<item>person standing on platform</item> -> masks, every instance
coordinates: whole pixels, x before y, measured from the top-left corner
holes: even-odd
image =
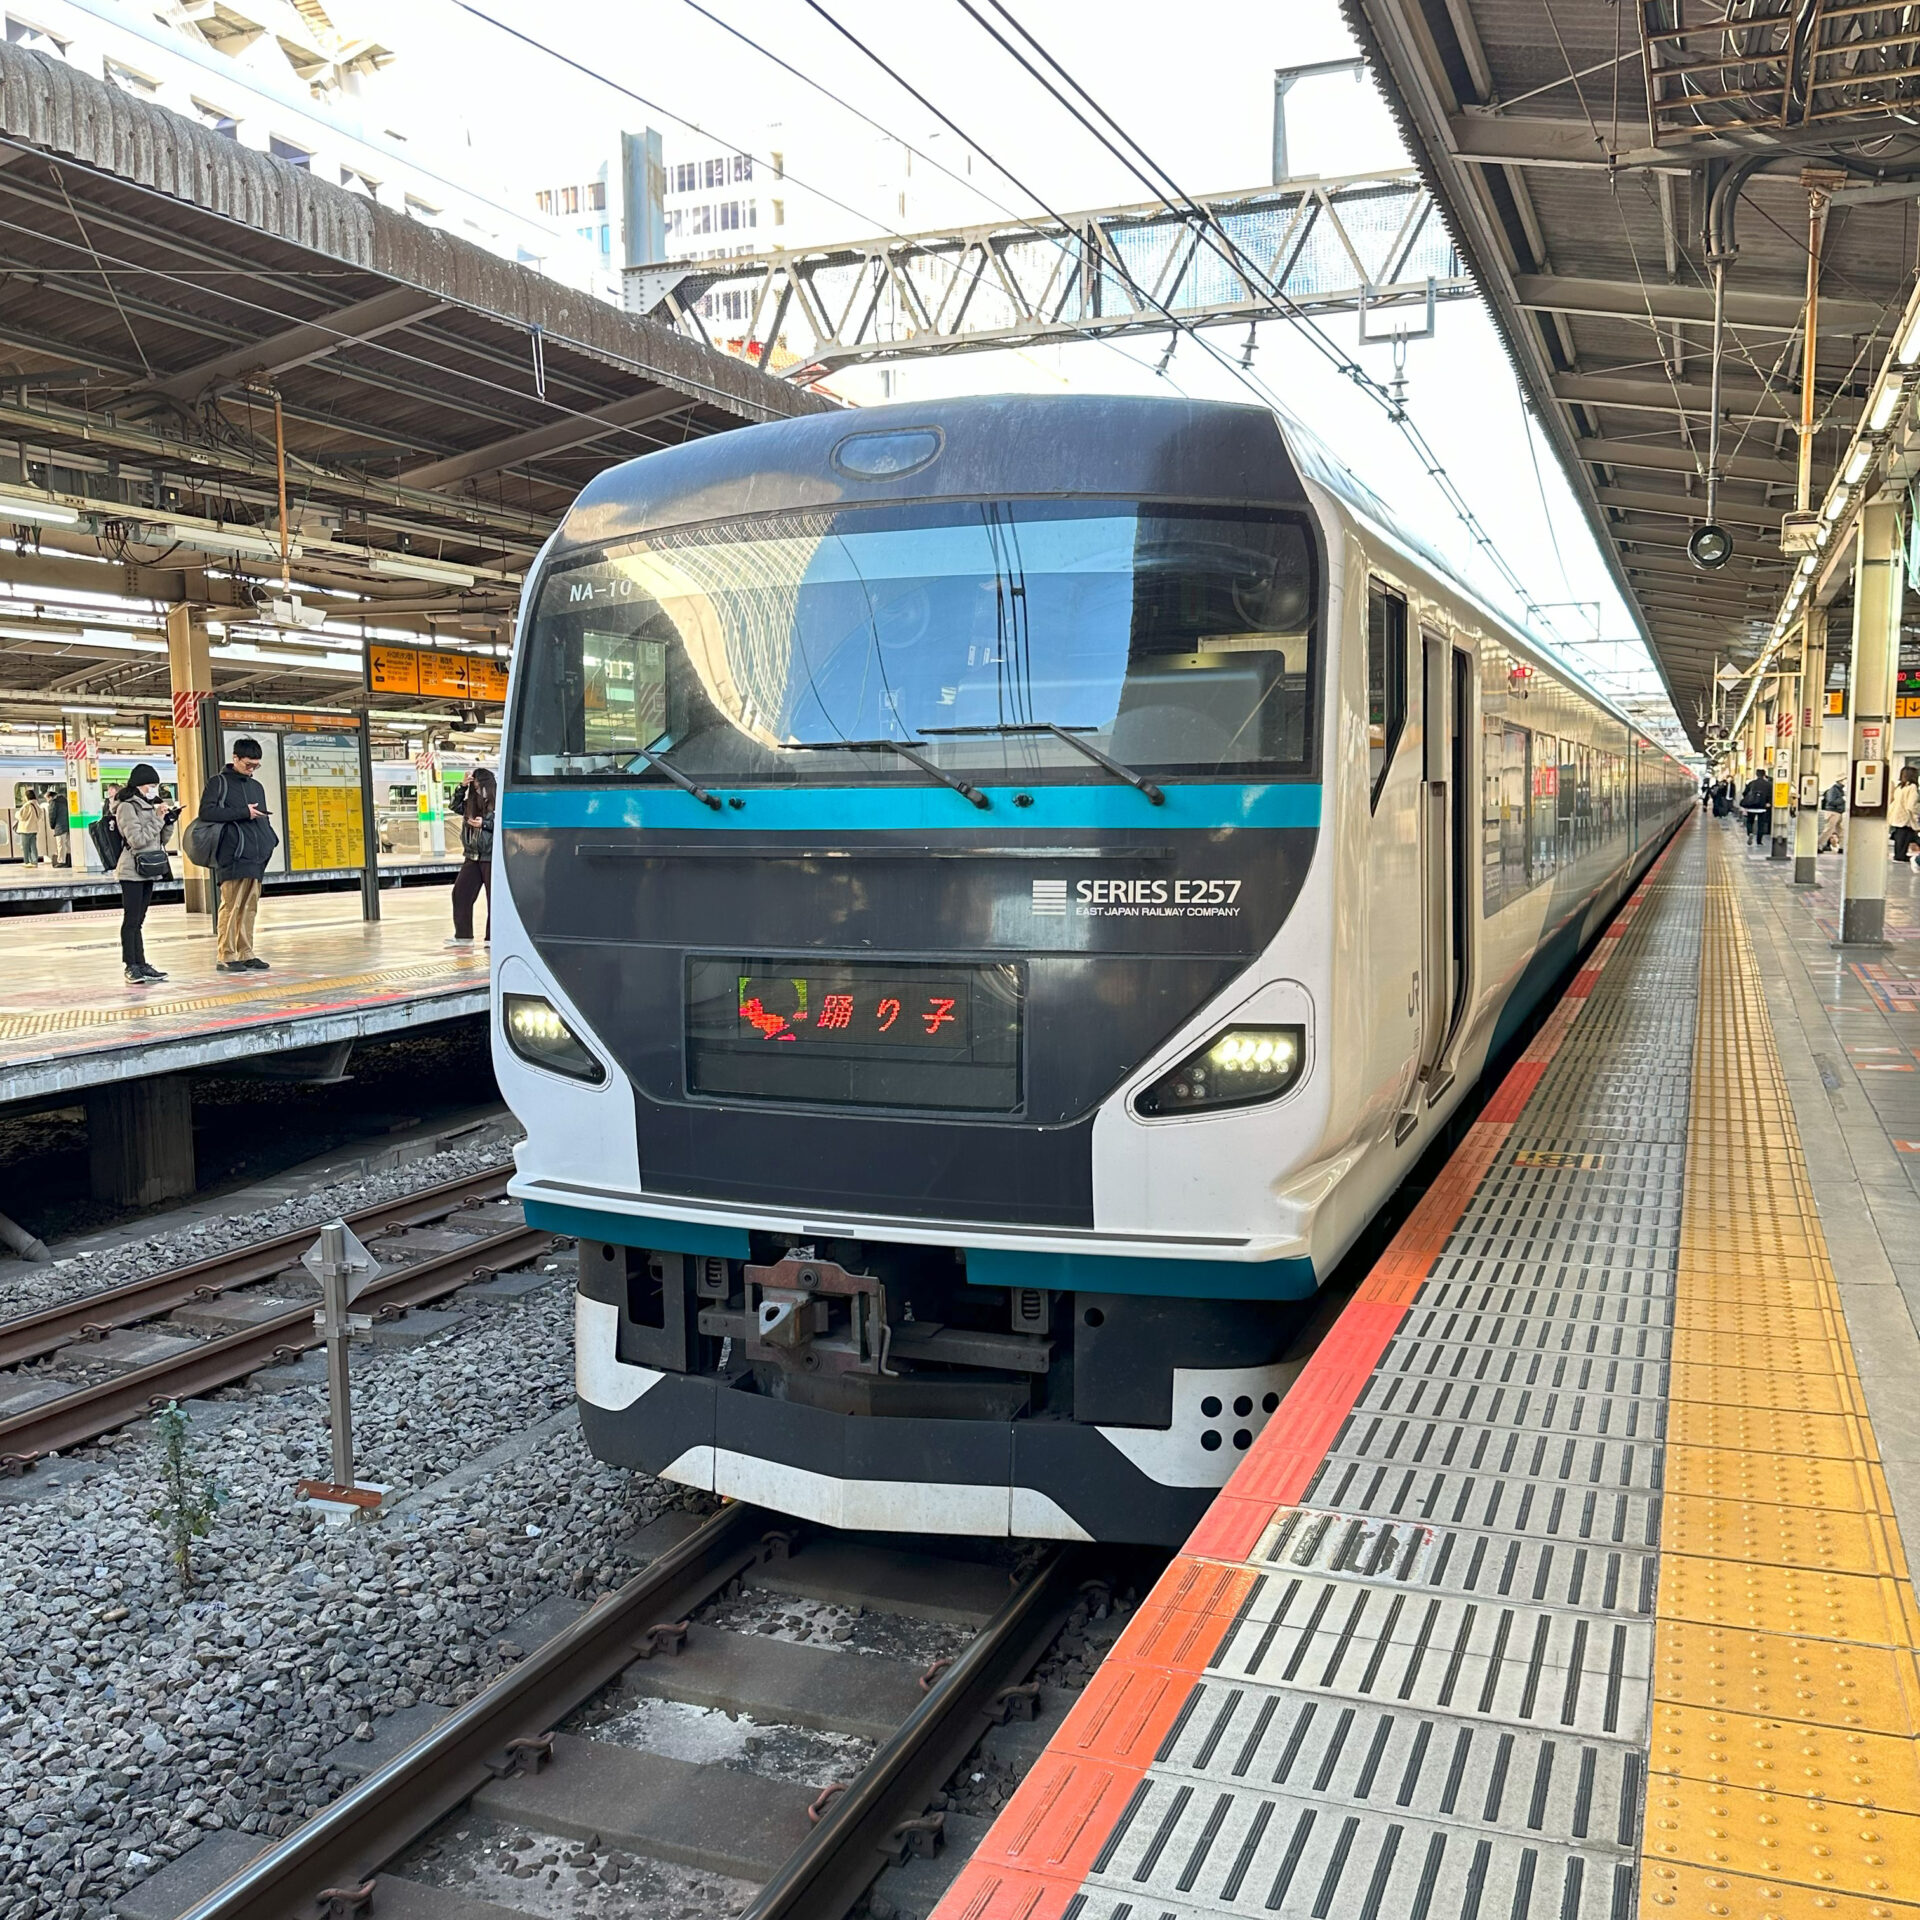
[[[1902,768],[1888,807],[1887,818],[1892,837],[1894,859],[1915,864],[1916,849],[1920,847],[1920,769],[1909,765]]]
[[[461,823],[463,861],[452,888],[453,938],[446,943],[451,947],[467,947],[473,944],[474,905],[483,890],[487,899],[489,943],[491,914],[490,873],[495,833],[496,779],[491,770],[476,767],[455,796]]]
[[[1846,797],[1844,783],[1837,779],[1822,794],[1820,806],[1820,828],[1817,846],[1817,852],[1838,851],[1842,849],[1842,831],[1846,809]]]
[[[1772,783],[1765,771],[1756,770],[1742,791],[1740,804],[1746,819],[1749,846],[1757,845],[1767,836],[1770,826]]]
[[[248,736],[235,740],[229,764],[204,788],[196,818],[220,825],[219,844],[212,864],[219,889],[216,972],[231,973],[268,970],[268,964],[254,953],[254,936],[262,879],[279,840],[269,820],[266,793],[256,776],[263,757],[260,743]]]
[[[29,788],[15,813],[15,829],[20,841],[24,863],[30,868],[41,864],[40,840],[47,830],[48,815],[35,790]]]
[[[123,913],[120,937],[124,974],[128,984],[143,987],[168,977],[148,963],[144,951],[143,928],[155,884],[173,875],[167,851],[179,810],[175,804],[163,801],[158,771],[146,762],[133,768],[114,805],[114,822],[123,844],[115,871],[122,893]]]

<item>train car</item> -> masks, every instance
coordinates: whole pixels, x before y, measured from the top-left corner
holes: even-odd
[[[959,399],[762,425],[654,454],[596,478],[556,532],[525,595],[506,750],[493,939],[497,1078],[526,1131],[512,1188],[533,1223],[578,1237],[576,1397],[593,1453],[685,1484],[848,1527],[1171,1543],[1183,1537],[1286,1392],[1311,1297],[1503,1044],[1646,868],[1691,805],[1693,775],[1448,574],[1336,460],[1259,409],[1156,398]]]

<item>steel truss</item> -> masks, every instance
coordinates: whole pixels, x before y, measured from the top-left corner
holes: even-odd
[[[1206,198],[1196,211],[1152,202],[1046,219],[1009,220],[946,231],[627,269],[627,306],[794,377],[853,363],[1166,331],[1168,312],[1190,326],[1272,318],[1286,305],[1317,313],[1407,307],[1476,293],[1418,175],[1410,169],[1337,179],[1302,179]]]

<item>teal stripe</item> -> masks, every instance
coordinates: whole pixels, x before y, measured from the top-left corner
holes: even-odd
[[[1297,1300],[1312,1297],[1318,1285],[1310,1259],[1282,1258],[1261,1262],[1029,1251],[999,1248],[967,1248],[967,1279],[973,1285],[1190,1298],[1249,1300]]]
[[[991,808],[978,810],[959,794],[939,786],[751,788],[719,795],[744,802],[716,812],[678,789],[651,786],[610,789],[513,788],[501,797],[501,822],[507,830],[610,829],[737,833],[867,831],[1002,833],[1012,830],[1117,829],[1184,831],[1225,828],[1314,828],[1321,822],[1321,788],[1316,784],[1166,784],[1166,804],[1155,807],[1138,791],[1122,785],[1050,785],[985,787]],[[1031,806],[1015,806],[1015,793],[1031,795]]]
[[[527,1226],[565,1236],[664,1252],[743,1259],[750,1255],[747,1231],[724,1226],[576,1207],[529,1200],[522,1205]]]

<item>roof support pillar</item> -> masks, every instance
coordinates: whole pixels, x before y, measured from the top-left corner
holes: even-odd
[[[1896,506],[1878,501],[1860,511],[1856,532],[1852,662],[1850,672],[1849,817],[1838,945],[1884,947],[1886,890],[1889,861],[1886,827],[1893,702],[1897,669],[1902,587]],[[1864,813],[1857,810],[1858,769],[1863,760],[1880,763],[1882,784],[1880,806]]]
[[[185,855],[185,823],[195,818],[207,775],[208,762],[201,714],[212,695],[209,637],[203,620],[188,603],[175,603],[167,609],[166,630],[174,719],[174,755],[182,824],[178,839],[183,876],[184,905],[188,914],[211,914],[214,910],[213,883],[206,871],[192,864]]]
[[[1801,694],[1799,705],[1798,776],[1798,812],[1796,816],[1793,887],[1815,886],[1821,791],[1821,742],[1825,711],[1827,611],[1820,607],[1810,607],[1803,617]]]

